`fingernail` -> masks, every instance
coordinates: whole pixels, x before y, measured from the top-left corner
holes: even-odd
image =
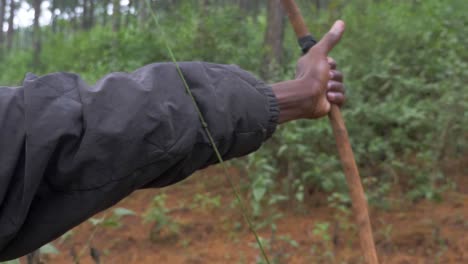
[[[335,22],[331,30],[331,32],[337,34],[341,34],[344,29],[345,24],[344,23],[343,21],[339,20]]]

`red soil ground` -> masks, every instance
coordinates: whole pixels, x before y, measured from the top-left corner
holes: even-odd
[[[116,207],[123,207],[135,211],[137,216],[125,216],[122,220],[122,226],[118,228],[101,227],[96,230],[90,222],[86,222],[74,229],[72,234],[67,240],[58,240],[53,243],[60,251],[59,255],[42,256],[45,263],[73,263],[73,252],[78,253],[85,247],[84,254],[80,259],[80,263],[95,263],[89,255],[89,249],[84,246],[90,243],[101,255],[101,263],[120,263],[124,264],[139,263],[185,263],[189,264],[208,263],[255,263],[261,256],[254,245],[256,240],[243,223],[242,217],[238,209],[230,207],[234,196],[225,181],[224,176],[215,169],[210,169],[192,177],[183,183],[161,190],[145,190],[136,192],[119,203]],[[468,182],[466,177],[459,177],[457,191],[446,194],[442,203],[424,201],[413,204],[395,203],[390,210],[372,210],[371,215],[379,256],[382,263],[416,264],[421,263],[468,263]],[[306,208],[299,213],[294,210],[277,209],[284,214],[277,222],[277,230],[274,241],[274,249],[268,252],[269,258],[279,258],[279,263],[363,263],[360,257],[359,242],[353,227],[343,228],[348,223],[352,223],[351,219],[343,217],[336,221],[336,210],[323,205]],[[161,237],[151,240],[149,236],[153,224],[144,222],[142,216],[149,206],[153,197],[162,193],[167,194],[167,208],[185,207],[185,209],[176,210],[169,214],[179,225],[179,231],[172,236]],[[196,193],[204,193],[211,197],[220,194],[222,198],[220,207],[210,206],[203,209],[200,205],[190,208]],[[317,223],[331,222],[328,232],[318,234],[313,232]],[[298,243],[296,247],[279,239],[283,235],[287,235]],[[260,229],[260,235],[268,240],[272,234],[269,228]],[[95,229],[94,239],[88,240]],[[100,213],[97,218],[106,213]]]

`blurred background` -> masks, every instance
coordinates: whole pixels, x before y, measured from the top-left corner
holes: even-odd
[[[347,22],[347,30],[342,42],[332,53],[346,77],[348,102],[343,111],[371,208],[371,218],[380,259],[384,263],[468,263],[468,87],[468,0],[297,0],[313,34],[319,39],[337,18]],[[26,73],[44,74],[59,71],[79,73],[90,85],[112,71],[132,71],[146,64],[171,60],[164,41],[169,44],[178,60],[199,60],[227,64],[236,64],[270,83],[292,78],[300,51],[279,0],[186,0],[0,0],[0,84],[12,86],[20,85]],[[138,191],[111,209],[94,217],[36,252],[34,257],[13,262],[32,263],[264,263],[253,238],[243,219],[222,170],[216,166],[197,173],[186,181],[165,189]],[[299,121],[281,127],[270,141],[257,153],[229,163],[231,177],[240,190],[272,263],[363,263],[346,184],[339,162],[329,122],[325,119],[320,121]]]

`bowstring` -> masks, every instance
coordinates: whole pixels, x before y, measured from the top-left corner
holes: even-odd
[[[259,236],[250,218],[246,212],[246,208],[243,201],[237,188],[234,184],[232,180],[226,164],[214,140],[205,118],[201,111],[199,106],[188,84],[176,59],[172,49],[167,41],[166,34],[159,22],[158,16],[156,14],[153,10],[151,4],[149,0],[145,0],[148,9],[150,14],[162,36],[163,41],[166,48],[172,61],[173,62],[182,81],[187,94],[188,94],[191,99],[205,133],[208,138],[211,145],[219,162],[223,168],[224,174],[233,192],[243,217],[247,223],[256,240],[258,246],[266,263],[270,264],[270,262]]]

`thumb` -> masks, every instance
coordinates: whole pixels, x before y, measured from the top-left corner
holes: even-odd
[[[339,20],[334,23],[334,24],[328,33],[326,33],[324,37],[317,43],[316,48],[325,54],[328,54],[339,42],[345,30],[345,24],[343,21]]]

